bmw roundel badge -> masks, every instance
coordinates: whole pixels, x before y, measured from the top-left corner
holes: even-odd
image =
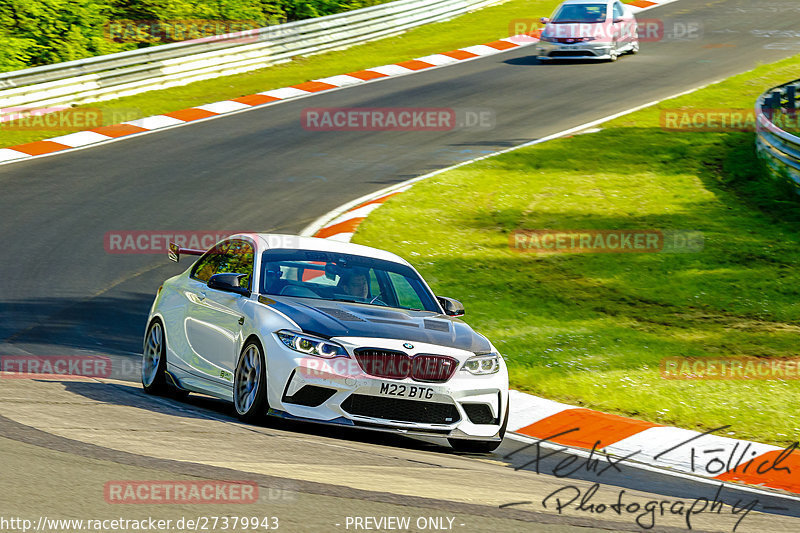
[[[404,348],[409,349],[409,350],[414,348],[414,345],[410,343],[404,343],[403,346]]]

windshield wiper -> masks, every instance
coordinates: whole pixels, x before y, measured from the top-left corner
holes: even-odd
[[[366,303],[366,302],[359,300],[354,299],[338,298],[332,298],[331,301],[336,301],[352,303]]]

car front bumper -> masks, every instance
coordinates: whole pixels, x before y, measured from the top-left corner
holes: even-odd
[[[273,337],[273,346],[266,347],[270,414],[287,417],[417,435],[486,440],[500,440],[500,428],[504,421],[508,404],[508,372],[502,359],[498,373],[479,376],[460,370],[461,364],[473,353],[416,342],[413,350],[404,349],[402,340],[367,338],[343,338],[333,339],[345,346],[351,357],[328,359],[305,355],[288,348]],[[353,350],[362,347],[399,351],[413,355],[417,353],[444,355],[457,358],[459,368],[446,382],[434,383],[416,381],[410,378],[392,379],[366,375],[353,354]]]
[[[537,56],[540,59],[609,59],[614,48],[613,43],[605,42],[588,42],[568,44],[564,43],[554,43],[545,41],[541,41],[536,44]]]

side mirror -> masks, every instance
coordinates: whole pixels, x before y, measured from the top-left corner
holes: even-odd
[[[549,23],[550,23],[550,19],[547,17],[543,17],[540,19],[540,23],[545,25]]]
[[[245,287],[240,286],[240,280],[248,274],[234,273],[221,273],[219,274],[212,275],[207,284],[208,288],[239,294],[248,297],[251,295],[251,291]]]
[[[438,301],[444,310],[446,315],[455,317],[459,317],[464,316],[465,310],[463,305],[460,301],[447,297],[437,296]]]
[[[626,20],[623,18],[615,18],[614,20],[613,18],[613,23],[622,23]]]

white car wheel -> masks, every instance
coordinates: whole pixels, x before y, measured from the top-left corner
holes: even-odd
[[[241,354],[236,368],[234,382],[234,402],[237,415],[241,420],[252,421],[265,413],[267,405],[266,396],[266,375],[263,355],[260,345],[255,341],[250,341],[245,346]]]
[[[165,357],[165,350],[163,329],[161,324],[158,320],[154,320],[151,324],[145,337],[143,349],[142,368],[142,382],[145,392],[149,394],[163,394],[167,388],[165,373],[166,362]]]

